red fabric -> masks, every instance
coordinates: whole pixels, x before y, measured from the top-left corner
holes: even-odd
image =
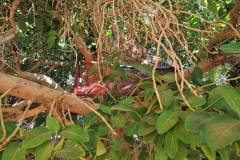
[[[129,79],[123,82],[118,78],[115,79],[114,82],[108,82],[105,84],[103,85],[100,84],[100,77],[98,72],[95,73],[90,76],[87,76],[86,72],[83,72],[82,76],[83,80],[83,83],[79,85],[78,84],[78,67],[76,67],[76,73],[73,91],[74,94],[78,96],[84,96],[88,95],[91,96],[95,96],[97,95],[102,96],[106,94],[107,92],[106,88],[107,88],[110,93],[112,94],[114,91],[114,86],[117,85],[118,89],[119,92],[123,95],[125,95],[130,94],[135,87],[136,86],[136,82],[133,81],[135,80]],[[135,96],[138,92],[139,94],[140,89],[138,88],[134,93]],[[105,70],[105,76],[106,74],[108,75]],[[104,85],[107,87],[105,88]],[[90,65],[93,66],[93,64]]]

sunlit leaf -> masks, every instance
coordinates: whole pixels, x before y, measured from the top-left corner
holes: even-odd
[[[106,151],[106,150],[103,144],[100,139],[97,139],[97,145],[96,149],[97,147],[96,154],[98,156],[99,156],[105,153]]]

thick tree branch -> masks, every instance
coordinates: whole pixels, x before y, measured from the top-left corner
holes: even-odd
[[[238,24],[238,16],[240,9],[240,1],[237,1],[235,5],[231,11],[230,14],[230,19],[229,24],[224,30],[220,32],[214,37],[210,40],[207,46],[208,51],[211,55],[211,50],[215,45],[215,44],[223,41],[230,38],[236,38],[240,39],[240,29],[236,29],[236,25]]]
[[[77,114],[81,115],[85,115],[90,112],[89,106],[90,107],[97,110],[97,106],[85,100],[78,99],[77,100],[75,96],[65,92],[52,89],[45,87],[41,85],[24,79],[6,74],[0,72],[0,92],[3,93],[9,89],[12,86],[17,83],[18,85],[13,89],[8,94],[14,96],[28,100],[32,100],[35,97],[41,97],[41,99],[39,98],[35,100],[35,102],[40,103],[44,103],[44,105],[50,105],[51,108],[51,104],[45,102],[47,101],[47,100],[51,102],[55,99],[60,97],[64,97],[62,99],[57,102],[57,107],[60,109],[68,110],[70,107],[70,111]]]
[[[203,73],[208,71],[213,68],[221,64],[223,64],[230,61],[227,58],[223,56],[218,56],[213,59],[203,59],[196,65],[184,70],[184,77],[185,79],[189,79],[195,67],[200,67]]]

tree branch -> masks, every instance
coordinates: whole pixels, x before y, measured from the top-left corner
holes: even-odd
[[[238,24],[238,16],[240,9],[240,1],[237,1],[237,2],[233,8],[230,13],[230,20],[228,25],[223,31],[219,32],[216,36],[211,39],[210,40],[207,46],[208,51],[210,54],[214,54],[210,52],[212,48],[213,48],[215,44],[223,41],[230,38],[236,38],[240,39],[240,29],[236,29],[236,25]]]
[[[75,96],[65,92],[57,90],[52,89],[33,82],[14,76],[13,76],[6,74],[0,72],[0,92],[3,93],[9,89],[12,86],[17,83],[18,83],[17,87],[16,87],[9,92],[9,95],[15,96],[21,98],[28,100],[32,100],[35,97],[41,97],[41,100],[40,98],[36,98],[34,102],[39,103],[44,103],[45,106],[51,108],[51,104],[47,103],[46,100],[50,101],[51,102],[56,98],[60,97],[64,97],[61,100],[57,101],[57,107],[61,109],[68,110],[68,106],[69,107],[71,112],[81,115],[85,115],[91,111],[88,107],[95,109],[99,108],[96,104],[90,103],[90,101],[78,99],[77,101]],[[67,95],[69,96],[64,96]]]
[[[20,0],[14,0],[14,3],[13,1],[12,6],[10,10],[10,23],[12,27],[12,29],[8,31],[8,32],[5,36],[1,37],[0,38],[0,44],[1,44],[13,38],[14,38],[17,33],[17,28],[14,21],[14,13],[16,9],[20,2]]]
[[[31,73],[22,71],[17,71],[19,77],[32,81],[38,83],[42,84],[47,87],[55,89],[60,91],[64,91],[64,89],[57,84],[54,80],[47,76],[42,74]]]

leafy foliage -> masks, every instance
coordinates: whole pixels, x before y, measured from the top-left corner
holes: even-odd
[[[200,59],[207,58],[206,50],[206,44],[210,35],[227,27],[227,23],[219,22],[229,20],[229,12],[234,2],[230,0],[226,1],[218,0],[180,1],[172,6],[166,1],[155,0],[150,2],[134,1],[134,8],[138,8],[136,4],[144,4],[145,8],[140,12],[136,10],[125,10],[118,6],[128,6],[130,2],[126,1],[111,1],[115,3],[98,2],[93,8],[91,3],[87,1],[68,1],[64,3],[50,0],[45,2],[36,0],[32,4],[22,1],[18,7],[16,21],[19,32],[9,44],[0,45],[4,54],[2,58],[2,71],[14,75],[19,70],[45,74],[52,78],[66,89],[66,77],[73,74],[76,58],[86,58],[84,52],[92,53],[93,57],[97,56],[101,65],[94,65],[87,74],[92,75],[103,72],[100,83],[116,82],[117,79],[129,81],[134,77],[140,80],[136,83],[138,94],[121,95],[118,91],[118,83],[113,86],[113,94],[107,93],[101,97],[96,96],[87,102],[92,103],[98,103],[100,107],[94,112],[90,112],[86,115],[82,116],[61,110],[63,117],[57,117],[59,111],[53,107],[48,112],[44,110],[34,118],[28,118],[22,123],[3,122],[0,127],[0,141],[4,143],[10,138],[7,145],[3,148],[2,159],[16,160],[21,159],[77,159],[81,158],[102,160],[109,159],[118,159],[127,160],[132,158],[139,159],[159,159],[163,160],[172,159],[181,160],[190,159],[238,159],[240,152],[239,147],[240,135],[240,97],[239,88],[235,88],[227,84],[216,85],[214,81],[204,75],[203,70],[199,67],[195,67],[191,72],[190,80],[181,79],[181,69],[189,66],[189,62],[197,64]],[[152,66],[135,62],[131,64],[135,71],[128,72],[120,66],[121,55],[127,48],[125,44],[129,37],[150,50],[158,52],[163,60],[173,60],[176,73],[169,72],[163,75],[154,70]],[[240,50],[238,40],[226,40],[226,44],[216,42],[207,52],[215,52],[220,50],[228,54],[238,54]],[[155,27],[150,19],[157,21],[159,17],[155,17],[151,14],[161,11],[155,10],[155,5],[164,7],[164,13],[169,11],[176,16],[167,28],[161,28],[165,19],[172,18],[161,15],[162,20]],[[67,67],[59,66],[48,72],[52,68],[47,64],[50,60],[68,63]],[[14,97],[6,98],[1,97],[1,103],[8,104],[15,104],[19,100]],[[5,5],[10,6],[10,0],[0,8],[2,14],[7,18],[8,9]],[[41,63],[36,70],[39,58],[48,60],[45,65]],[[3,17],[0,24],[6,27],[10,26]],[[0,112],[3,117],[8,108],[6,104]],[[180,12],[172,11],[180,6],[185,10]],[[219,23],[217,27],[202,19]],[[38,100],[43,102],[49,108],[49,101]],[[156,36],[149,31],[163,29],[156,32]],[[108,15],[104,19],[98,18],[105,14]],[[32,109],[37,108],[37,104],[33,103]],[[93,10],[97,7],[98,16]],[[47,115],[48,113],[53,114],[56,118]],[[135,74],[136,69],[141,75]],[[70,111],[72,106],[66,106]],[[16,133],[17,126],[21,128]],[[88,70],[87,64],[83,69]],[[148,10],[152,13],[145,14]],[[176,28],[175,23],[180,23]],[[132,51],[133,57],[137,57]],[[141,77],[142,73],[147,76]],[[116,37],[120,35],[124,37]]]

